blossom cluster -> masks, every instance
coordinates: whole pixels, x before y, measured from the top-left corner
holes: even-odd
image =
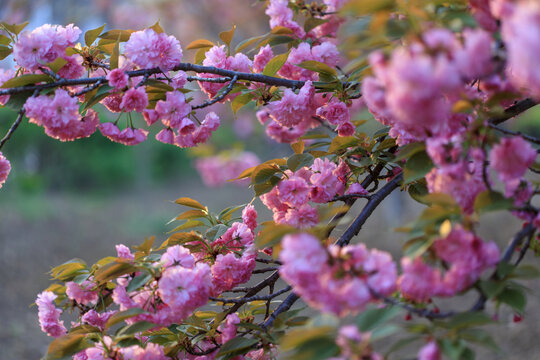
[[[309,305],[324,312],[329,312],[341,316],[362,311],[368,303],[377,301],[372,292],[382,295],[389,295],[396,290],[397,268],[390,254],[375,249],[369,250],[362,244],[346,246],[342,248],[336,245],[329,246],[328,253],[318,239],[312,235],[304,233],[293,235],[288,235],[283,238],[282,243],[283,248],[279,255],[283,265],[280,269],[280,274]]]
[[[347,176],[350,170],[345,162],[340,162],[339,166],[327,159],[316,158],[313,164],[310,168],[304,167],[297,170],[294,173],[288,170],[284,173],[285,177],[268,193],[261,195],[260,199],[273,213],[273,219],[278,224],[285,224],[301,228],[308,228],[316,225],[319,221],[317,210],[309,204],[309,200],[315,203],[325,203],[333,200],[336,195],[342,195],[345,191],[347,183]],[[355,186],[354,190],[363,191]]]
[[[260,162],[259,158],[254,153],[247,151],[236,153],[206,157],[197,159],[195,165],[205,185],[211,187],[217,187],[225,185],[229,181],[236,178],[245,170],[259,164]],[[237,185],[242,186],[246,185],[248,180],[237,180],[233,183]]]
[[[463,43],[451,32],[445,29],[434,29],[423,33],[421,42],[416,42],[407,47],[401,47],[394,50],[388,59],[380,52],[375,52],[370,55],[370,63],[374,73],[374,77],[366,77],[362,84],[362,91],[367,106],[376,119],[386,125],[391,126],[390,135],[397,139],[397,143],[401,145],[416,141],[422,141],[432,137],[446,137],[463,132],[471,119],[465,114],[453,112],[453,105],[463,97],[474,97],[478,96],[468,82],[473,79],[489,76],[493,68],[492,61],[492,39],[489,33],[479,29],[463,31]]]
[[[494,267],[499,262],[499,251],[497,245],[493,242],[485,242],[473,233],[464,229],[460,226],[455,226],[447,236],[436,239],[432,246],[433,253],[445,266],[444,274],[440,269],[431,266],[424,262],[420,256],[414,259],[404,257],[401,262],[403,273],[398,280],[398,288],[406,298],[420,302],[425,302],[435,296],[449,297],[461,292],[477,281],[484,270]]]

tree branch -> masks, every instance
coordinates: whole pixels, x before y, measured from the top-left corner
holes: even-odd
[[[524,134],[520,132],[517,132],[505,129],[499,126],[489,122],[488,126],[500,132],[508,135],[519,136],[528,141],[540,145],[540,139]]]
[[[267,295],[263,295],[248,297],[229,299],[218,298],[210,297],[211,300],[218,302],[226,303],[243,304],[248,302],[257,301],[261,301],[270,300],[283,294],[291,290],[293,288],[290,286],[288,286],[283,289],[279,291],[272,294]]]
[[[192,109],[198,109],[210,106],[224,99],[232,90],[234,86],[238,79],[239,78],[235,75],[227,86],[221,94],[204,103],[192,107]]]
[[[496,125],[498,125],[516,116],[537,105],[537,103],[531,99],[528,98],[518,102],[506,109],[505,109],[504,113],[500,116],[489,119],[489,123]]]
[[[24,116],[25,110],[23,106],[20,111],[19,111],[16,119],[6,134],[0,141],[0,149],[2,149],[2,148],[6,142],[10,139],[12,135],[16,130],[20,124]]]
[[[257,73],[247,73],[228,70],[210,66],[205,66],[188,63],[181,63],[172,69],[174,71],[191,71],[197,73],[215,74],[233,79],[235,77],[239,80],[244,80],[262,83],[270,85],[292,88],[301,88],[305,83],[304,81],[284,79],[278,77],[268,76]],[[0,95],[12,95],[30,91],[40,90],[64,86],[86,85],[93,84],[99,81],[106,82],[105,75],[98,77],[93,77],[74,79],[62,79],[53,82],[35,85],[29,85],[5,89],[0,89]],[[148,76],[162,73],[162,69],[157,68],[128,71],[126,73],[129,77]]]
[[[342,246],[347,245],[353,237],[357,235],[366,221],[381,202],[391,193],[397,188],[399,187],[403,179],[403,172],[397,175],[380,190],[376,193],[372,195],[368,202],[364,207],[361,212],[355,220],[336,243],[337,245]]]

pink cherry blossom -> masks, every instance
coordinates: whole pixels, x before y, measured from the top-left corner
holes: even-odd
[[[171,70],[181,61],[183,53],[179,41],[173,36],[168,36],[164,33],[157,34],[153,29],[147,29],[132,33],[125,45],[125,55],[130,61],[142,68],[151,68],[158,67],[163,71],[167,71]]]
[[[99,298],[98,292],[92,289],[95,285],[94,283],[86,279],[82,284],[78,284],[72,281],[66,283],[66,294],[68,298],[75,301],[80,304],[85,305],[95,305]]]
[[[6,180],[11,170],[11,166],[10,163],[2,153],[1,151],[0,154],[0,188],[2,187]]]
[[[42,331],[53,337],[59,337],[67,333],[67,331],[63,324],[63,321],[59,321],[61,310],[56,308],[54,304],[54,300],[58,297],[55,294],[49,291],[44,291],[38,295],[36,302],[38,309],[39,322],[41,327]]]
[[[148,97],[146,93],[145,88],[143,87],[134,88],[132,87],[124,93],[120,106],[121,109],[126,112],[136,111],[137,112],[141,112],[147,107],[148,103]]]
[[[420,257],[413,259],[404,256],[401,261],[401,265],[403,273],[399,278],[397,284],[399,289],[404,296],[415,301],[422,302],[427,301],[436,294],[442,280],[440,271],[431,267],[422,261]]]
[[[307,81],[297,95],[291,89],[285,89],[282,99],[278,101],[269,102],[270,115],[275,121],[281,125],[290,127],[298,124],[303,121],[306,116],[311,116],[311,106],[314,93],[314,88],[311,81]]]
[[[20,66],[29,70],[37,70],[39,66],[52,62],[58,58],[64,56],[67,47],[74,46],[81,33],[80,29],[72,24],[65,27],[54,25],[45,24],[35,29],[31,32],[26,31],[21,34],[13,47],[13,51],[14,59]]]
[[[123,71],[123,69],[118,68],[113,70],[107,74],[106,78],[108,81],[110,86],[118,89],[122,89],[128,86],[129,78],[127,74]]]
[[[503,138],[500,143],[494,146],[490,152],[489,157],[491,167],[497,171],[499,177],[502,182],[509,182],[522,178],[529,166],[533,164],[537,156],[537,152],[529,143],[519,136],[516,136],[508,138]]]
[[[502,28],[501,35],[507,49],[507,62],[506,73],[512,84],[518,89],[523,91],[536,99],[540,99],[540,60],[537,55],[540,50],[540,44],[537,40],[540,33],[540,3],[533,1],[518,1],[511,12],[501,17],[502,23]]]
[[[207,264],[201,263],[197,263],[192,269],[176,266],[167,268],[163,273],[158,283],[158,289],[157,293],[162,301],[171,308],[176,310],[181,317],[187,317],[195,309],[207,303],[210,295],[211,287],[211,273],[210,268]]]
[[[423,346],[420,350],[418,354],[418,360],[440,360],[443,358],[442,357],[436,342],[432,341],[427,344]]]
[[[87,312],[81,317],[81,322],[84,323],[97,327],[103,330],[104,330],[106,322],[107,322],[109,318],[117,312],[116,310],[99,313],[93,309],[92,309]]]
[[[193,257],[188,249],[184,247],[179,245],[175,245],[166,249],[168,250],[163,254],[161,258],[161,262],[164,267],[181,266],[187,268],[192,268],[195,264],[195,258]]]
[[[179,91],[174,91],[166,93],[166,101],[159,100],[156,105],[155,110],[161,119],[164,125],[169,127],[176,128],[180,126],[181,122],[191,111],[191,106],[187,103],[186,103],[184,94]],[[194,129],[190,130],[193,131]]]
[[[254,251],[248,250],[241,257],[237,257],[234,253],[230,252],[225,255],[219,254],[211,268],[215,293],[219,293],[229,290],[240,284],[247,282],[250,278],[256,264],[255,259],[256,256]]]
[[[137,345],[129,346],[131,347],[120,348],[120,352],[124,360],[166,360],[170,358],[166,356],[165,357],[164,348],[160,345],[150,342],[143,348]]]
[[[116,252],[117,250],[117,255],[118,257],[123,259],[134,260],[134,255],[133,255],[128,247],[122,244],[120,244],[115,246]]]
[[[242,212],[242,220],[245,225],[253,231],[254,231],[257,226],[257,212],[254,207],[254,206],[250,204],[245,207]]]
[[[346,105],[342,102],[333,98],[330,102],[316,110],[316,115],[326,120],[331,124],[336,125],[340,125],[346,122],[350,122],[350,116],[349,111]]]
[[[263,47],[261,47],[257,55],[255,55],[253,62],[253,70],[256,72],[262,72],[267,64],[274,56],[274,54],[270,45],[266,45]]]

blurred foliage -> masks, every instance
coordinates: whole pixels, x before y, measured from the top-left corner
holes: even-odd
[[[25,118],[16,134],[5,148],[5,153],[12,161],[14,179],[10,179],[20,190],[27,191],[49,189],[112,191],[121,187],[129,187],[133,184],[144,185],[169,181],[180,176],[185,177],[194,175],[187,152],[172,146],[168,146],[154,141],[148,141],[133,147],[127,147],[110,141],[97,133],[89,138],[69,143],[63,143],[44,135],[43,130],[32,124],[28,124]],[[11,125],[15,117],[15,113],[7,109],[0,109],[0,131],[3,135]],[[155,135],[150,132],[149,137]]]

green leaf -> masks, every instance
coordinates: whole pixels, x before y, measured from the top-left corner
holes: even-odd
[[[465,350],[465,345],[461,342],[456,342],[446,338],[438,342],[438,344],[444,355],[448,356],[452,360],[463,360],[462,355]]]
[[[251,176],[252,181],[250,182],[253,184],[261,184],[265,183],[273,177],[276,173],[280,171],[278,166],[274,164],[261,164],[254,170]]]
[[[231,29],[231,30],[226,31],[219,33],[219,38],[228,46],[226,47],[230,47],[230,45],[234,36],[235,31],[236,29],[236,25],[233,25]]]
[[[396,156],[395,161],[399,161],[404,159],[408,159],[417,153],[426,149],[425,143],[421,142],[417,142],[415,143],[411,143],[401,147],[397,155]]]
[[[381,11],[389,11],[393,9],[395,5],[395,0],[364,0],[362,1],[351,1],[346,4],[342,9],[343,12],[351,12],[357,15],[369,15]]]
[[[38,83],[43,82],[50,82],[52,78],[48,75],[44,74],[26,74],[10,79],[4,82],[1,88],[12,88],[24,86]]]
[[[356,137],[352,136],[344,137],[336,136],[332,141],[329,147],[328,152],[330,153],[334,153],[338,151],[339,150],[343,150],[349,147],[351,147],[358,143],[358,139]]]
[[[62,57],[58,57],[56,60],[50,63],[46,64],[46,66],[50,68],[55,74],[65,65],[67,64],[67,60],[63,59]]]
[[[12,40],[8,37],[4,35],[0,34],[0,45],[4,45],[6,46],[10,45],[11,41]]]
[[[128,41],[131,35],[134,31],[135,30],[118,30],[114,29],[116,30],[111,30],[104,33],[99,36],[99,38],[104,39],[117,41],[121,42],[125,42]]]
[[[103,31],[106,25],[106,24],[101,25],[103,26],[90,30],[89,30],[84,34],[85,42],[86,46],[91,46]]]
[[[204,39],[197,39],[199,40],[192,41],[186,48],[187,50],[196,49],[206,49],[214,46],[216,45],[212,42],[208,40]]]
[[[175,200],[175,203],[181,205],[185,206],[202,210],[206,210],[206,207],[195,200],[188,197],[183,197]]]
[[[144,309],[138,308],[133,308],[123,311],[121,311],[111,316],[105,325],[105,328],[108,328],[127,319],[134,317],[141,314],[145,313]]]
[[[109,91],[112,90],[112,87],[108,85],[103,85],[98,88],[98,89],[94,96],[88,100],[85,105],[83,110],[85,110],[93,106],[108,96],[109,96]]]
[[[95,273],[95,280],[100,283],[108,281],[123,275],[135,272],[139,269],[136,267],[128,263],[120,262],[113,262],[100,267]]]
[[[264,36],[259,36],[246,39],[239,43],[235,49],[236,52],[240,52],[241,51],[258,41],[266,37],[268,35],[262,35]]]
[[[209,229],[205,234],[205,238],[209,239],[207,240],[213,241],[222,236],[228,229],[227,225],[222,224],[218,224]]]
[[[120,40],[121,36],[120,34],[113,48],[109,61],[111,70],[117,69],[119,65],[119,56]]]
[[[532,265],[521,265],[514,270],[511,274],[510,277],[514,278],[527,279],[534,279],[540,277],[540,270],[536,267]]]
[[[312,60],[308,60],[296,65],[302,68],[319,73],[320,74],[326,74],[332,76],[332,77],[337,78],[338,75],[336,69],[335,69],[331,67],[326,64],[316,61]]]
[[[307,19],[304,24],[304,29],[306,33],[319,26],[328,22],[330,20],[328,19],[323,19],[319,18],[311,17]]]
[[[230,359],[236,356],[242,355],[250,351],[254,345],[255,345],[260,341],[252,338],[237,337],[230,340],[223,345],[218,352],[217,357],[222,357],[222,359]]]
[[[46,357],[47,360],[60,359],[71,356],[85,349],[93,346],[93,343],[86,340],[86,334],[68,334],[54,340],[49,346]]]
[[[228,221],[230,220],[233,213],[239,210],[244,208],[247,204],[242,204],[242,205],[227,207],[226,209],[222,210],[218,216],[218,219],[221,220]]]
[[[231,103],[231,107],[235,115],[236,115],[239,109],[246,105],[254,98],[254,94],[250,92],[248,92],[235,97]]]
[[[270,76],[275,76],[278,72],[283,66],[286,62],[290,52],[286,52],[288,53],[278,55],[272,58],[266,65],[263,70],[263,75]]]
[[[131,280],[126,290],[129,293],[140,288],[144,285],[151,279],[153,278],[151,275],[146,273],[147,274],[142,274],[137,276]]]
[[[8,31],[16,35],[17,35],[30,23],[27,21],[21,24],[9,24],[6,22],[1,22],[0,24]]]
[[[475,211],[481,214],[488,212],[502,210],[507,210],[513,206],[513,200],[505,198],[501,193],[493,191],[486,190],[478,195],[475,200],[474,205]]]
[[[190,220],[185,223],[177,227],[170,231],[171,232],[173,232],[188,229],[206,225],[202,221],[194,220]]]
[[[183,220],[190,219],[203,218],[207,216],[207,214],[205,211],[199,210],[188,210],[176,217],[175,220]]]
[[[405,183],[410,183],[417,180],[423,178],[426,174],[430,172],[434,165],[431,159],[425,151],[420,151],[411,156],[406,163],[404,167],[404,177]]]
[[[497,300],[508,305],[518,312],[522,314],[525,308],[527,299],[524,293],[523,289],[517,288],[513,288],[507,287],[504,291],[497,296]]]
[[[157,327],[158,325],[155,324],[150,322],[145,321],[141,321],[127,326],[119,330],[117,335],[120,336],[126,335],[130,335],[143,332],[150,329]]]
[[[371,331],[377,327],[398,315],[401,311],[400,307],[388,306],[381,309],[371,309],[365,311],[356,318],[356,323],[360,331],[364,332],[367,331]]]
[[[12,48],[2,45],[0,45],[0,60],[2,60],[4,59],[12,53]]]
[[[408,190],[409,196],[418,202],[419,202],[423,204],[428,204],[422,200],[424,197],[429,194],[426,182],[421,180],[414,182],[413,183],[409,185]]]
[[[502,281],[500,281],[490,280],[480,281],[479,285],[482,290],[482,291],[488,299],[492,298],[496,296],[501,292],[503,291],[506,285],[506,282]]]
[[[299,169],[305,166],[309,166],[313,163],[314,159],[313,155],[307,153],[305,154],[295,154],[290,157],[287,161],[287,165],[290,170],[294,172]]]
[[[188,233],[184,232],[178,232],[171,235],[158,249],[159,250],[163,249],[169,246],[177,245],[181,245],[187,243],[195,241],[200,241],[201,237],[196,233],[192,231],[192,232]]]
[[[466,312],[457,314],[451,318],[447,321],[437,320],[436,319],[435,324],[446,329],[457,330],[474,327],[480,326],[488,324],[493,323],[492,319],[488,314],[481,312]]]
[[[459,332],[459,336],[463,339],[471,343],[479,344],[480,345],[485,346],[495,351],[500,351],[500,348],[491,336],[490,333],[482,329],[466,329]]]
[[[297,230],[293,227],[288,225],[280,224],[276,224],[272,222],[263,227],[255,241],[256,245],[260,249],[273,246],[279,243],[283,237],[288,234],[295,233]]]
[[[165,32],[164,30],[161,26],[158,20],[155,24],[150,27],[149,28],[153,30],[158,34],[164,33]]]

